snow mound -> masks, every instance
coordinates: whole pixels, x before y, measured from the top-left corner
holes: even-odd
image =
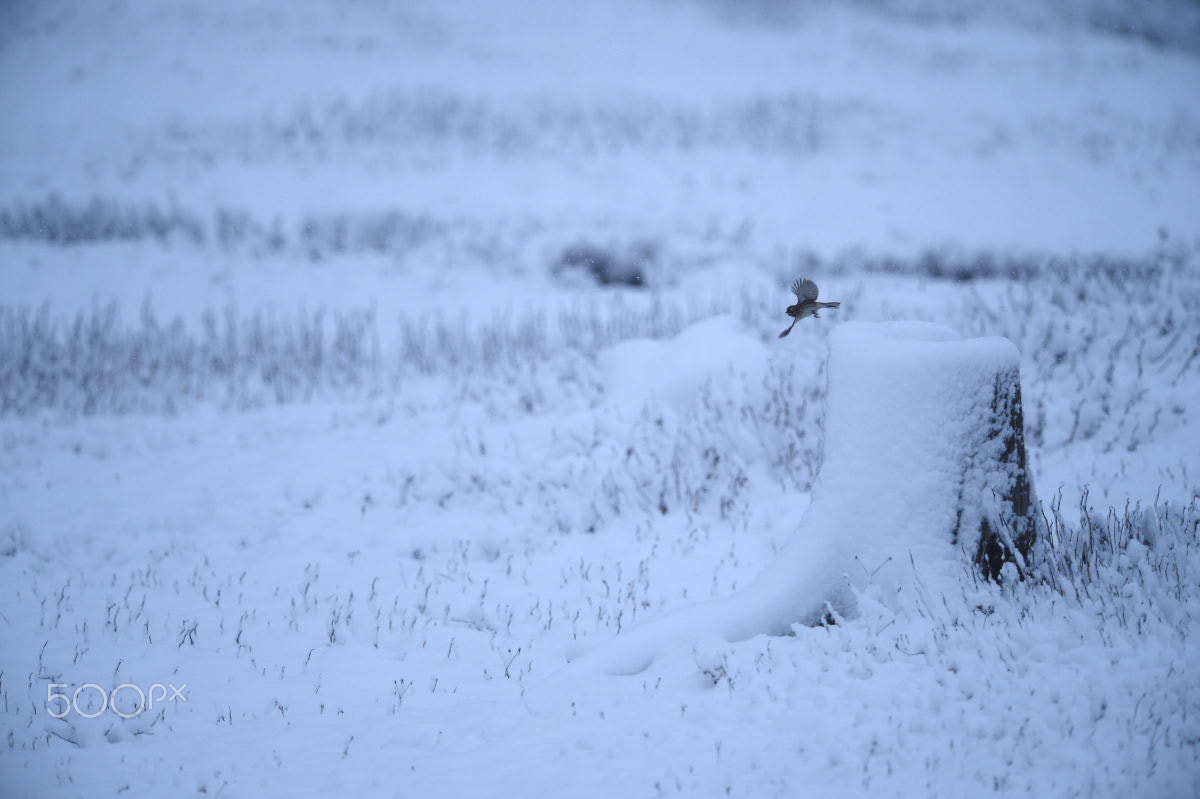
[[[608,397],[616,406],[633,413],[640,412],[646,402],[654,398],[678,409],[693,400],[707,380],[719,380],[731,374],[740,373],[750,378],[745,382],[754,386],[766,373],[768,356],[765,348],[759,339],[746,332],[733,316],[721,315],[692,324],[670,340],[633,339],[625,341],[599,352],[598,363]]]
[[[980,520],[999,518],[999,499],[1011,489],[1014,475],[1000,462],[1004,436],[998,434],[996,402],[1015,388],[1019,358],[1015,345],[999,337],[965,339],[952,329],[922,322],[842,323],[831,332],[825,458],[810,504],[790,543],[751,585],[731,597],[687,607],[671,616],[634,629],[580,659],[610,674],[637,674],[650,666],[660,650],[715,640],[739,641],[761,634],[785,634],[797,623],[817,621],[828,609],[853,614],[856,591],[873,590],[886,601],[914,591],[941,591],[957,580],[978,545]],[[720,337],[701,328],[660,349],[623,348],[609,366],[632,363],[637,352],[648,380],[674,390],[702,372],[703,343]],[[676,372],[666,367],[675,352],[687,357]],[[728,357],[742,350],[731,344],[722,353]]]
[[[952,329],[930,323],[908,322],[844,323],[831,332],[824,459],[810,506],[790,547],[761,579],[776,588],[790,583],[790,592],[808,604],[831,592],[833,578],[860,588],[871,582],[893,592],[904,590],[916,569],[927,583],[949,568],[957,574],[978,544],[978,521],[998,514],[996,494],[1003,494],[1012,475],[996,473],[1001,438],[995,435],[994,408],[998,380],[1016,379],[1020,354],[1009,340],[997,337],[965,339]]]

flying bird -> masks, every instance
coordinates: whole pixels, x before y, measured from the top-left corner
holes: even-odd
[[[818,288],[816,284],[807,278],[793,282],[791,289],[798,299],[797,303],[788,307],[785,312],[794,319],[792,324],[779,334],[779,339],[787,336],[798,321],[809,316],[819,318],[819,310],[826,308],[836,308],[840,307],[840,302],[817,302]]]

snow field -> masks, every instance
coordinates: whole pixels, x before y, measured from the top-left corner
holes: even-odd
[[[26,682],[4,681],[13,725],[9,757],[51,755],[62,792],[193,790],[397,790],[411,795],[514,792],[605,774],[582,791],[624,790],[762,794],[820,778],[847,793],[1037,786],[1069,795],[1085,777],[1102,793],[1139,785],[1169,795],[1188,788],[1195,737],[1189,682],[1194,591],[1195,510],[1161,504],[1100,547],[1094,530],[1058,520],[1061,561],[1047,561],[1045,581],[1002,589],[976,583],[964,563],[956,579],[922,579],[922,564],[909,563],[918,591],[903,602],[868,577],[857,595],[858,617],[833,627],[795,628],[792,636],[669,646],[650,672],[584,684],[555,675],[579,641],[601,642],[632,625],[746,587],[793,537],[806,504],[789,466],[762,455],[775,440],[748,409],[764,402],[779,361],[796,364],[796,352],[769,353],[770,331],[753,338],[728,316],[687,328],[678,338],[603,348],[580,387],[549,389],[531,413],[518,391],[493,393],[446,376],[429,377],[396,396],[227,413],[203,405],[179,416],[5,422],[5,446],[23,467],[9,476],[5,492],[22,515],[7,525],[8,606],[31,609],[10,623],[5,652],[26,652]],[[70,685],[186,681],[191,701],[137,719],[49,720],[41,703],[47,678]],[[649,354],[657,385],[639,408],[617,363]],[[1087,681],[1101,662],[1121,664],[1113,681]],[[117,768],[107,750],[135,746],[138,757]],[[1144,751],[1096,771],[1102,752]],[[341,763],[314,782],[302,763]],[[180,737],[194,742],[192,760],[172,753]],[[696,346],[719,356],[697,371]],[[732,712],[752,735],[729,736]]]
[[[821,4],[448,2],[422,9],[387,3],[245,2],[54,3],[0,8],[0,458],[0,794],[7,796],[666,796],[926,795],[1187,796],[1199,794],[1197,652],[1200,341],[1200,170],[1195,11],[1185,4],[865,2],[832,9]],[[863,520],[883,497],[925,519],[924,500],[888,485],[922,427],[854,424],[888,387],[841,394],[826,359],[861,323],[912,320],[1012,342],[1019,358],[1029,449],[1044,536],[1027,581],[996,587],[940,545],[869,568],[851,561],[816,578],[852,588],[827,625],[774,625],[771,635],[661,637],[621,669],[583,669],[589,659],[653,624],[739,597],[834,503]],[[778,341],[790,281],[805,275],[843,305]],[[100,691],[169,684],[187,696],[140,712],[130,688],[99,715]],[[65,719],[52,718],[47,694],[88,686]],[[839,465],[839,451],[882,450]]]

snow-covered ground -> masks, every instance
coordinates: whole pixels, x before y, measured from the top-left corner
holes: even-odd
[[[1200,240],[1200,27],[1186,2],[1138,10],[1096,0],[1037,10],[1019,3],[578,2],[574,3],[50,2],[0,8],[0,651],[0,795],[59,795],[702,796],[891,795],[1188,796],[1200,794]],[[906,599],[855,574],[857,612],[835,624],[740,640],[665,641],[647,669],[619,677],[568,660],[638,625],[744,589],[800,536],[823,455],[829,331],[841,321],[932,321],[971,336],[1006,336],[1019,350],[1030,459],[1048,530],[1035,578],[1001,587],[913,558]],[[779,338],[792,279],[807,275],[841,306]],[[139,688],[157,703],[135,714]],[[120,685],[115,713],[99,699]]]

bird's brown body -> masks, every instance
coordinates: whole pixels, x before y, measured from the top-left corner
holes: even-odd
[[[817,302],[818,289],[815,283],[807,279],[794,281],[791,289],[798,299],[797,303],[787,307],[786,312],[793,320],[792,324],[779,334],[780,339],[787,336],[798,321],[809,316],[819,318],[819,310],[827,308],[836,308],[840,307],[840,302]]]

